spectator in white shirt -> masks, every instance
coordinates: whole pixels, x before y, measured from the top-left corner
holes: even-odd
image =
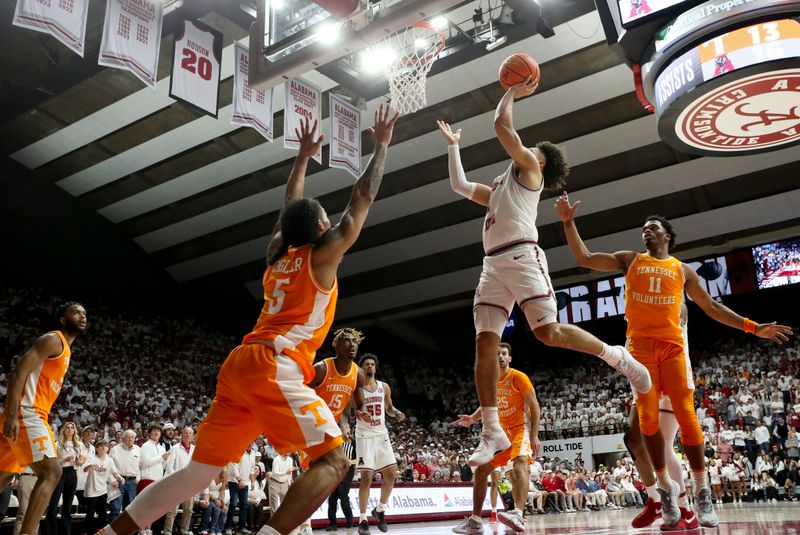
[[[182,430],[180,443],[172,447],[169,452],[165,472],[166,476],[183,468],[188,465],[194,450],[194,431],[191,427],[187,426]],[[180,506],[182,510],[181,525],[181,535],[191,535],[190,526],[195,496],[191,497]],[[174,520],[177,514],[178,509],[177,507],[166,514],[164,526],[164,534],[171,534],[173,528]]]
[[[71,522],[71,511],[77,485],[77,469],[85,463],[87,458],[85,449],[78,435],[76,424],[72,421],[67,421],[59,431],[57,444],[58,460],[62,470],[62,474],[58,484],[52,493],[45,517],[40,529],[43,535],[56,535],[60,533],[70,534]],[[59,507],[59,499],[63,501],[63,505]],[[61,509],[60,519],[57,517],[59,509]]]
[[[95,436],[95,428],[91,425],[86,425],[82,431],[82,442],[86,450],[87,459],[90,460],[94,458],[95,454],[95,448],[94,444]],[[87,473],[83,470],[78,470],[77,477],[76,495],[81,506],[85,508],[86,507],[85,496],[85,486],[87,478]]]
[[[770,433],[767,427],[762,420],[760,424],[754,431],[754,437],[758,445],[763,451],[767,452],[769,451]]]
[[[84,495],[87,510],[85,519],[86,525],[86,534],[95,534],[97,528],[104,526],[106,522],[107,485],[117,488],[124,482],[124,478],[118,473],[113,460],[107,453],[109,447],[105,441],[99,440],[94,448],[96,450],[82,471],[87,475]]]
[[[119,489],[120,496],[110,501],[110,523],[135,499],[137,483],[140,479],[140,462],[141,454],[140,447],[134,444],[136,435],[135,431],[128,429],[122,434],[122,442],[109,450],[109,456],[113,459],[119,473],[123,476],[124,480]]]
[[[160,442],[162,432],[160,424],[151,424],[148,430],[149,438],[140,448],[141,452],[140,464],[141,478],[137,485],[137,495],[141,493],[146,487],[162,478],[164,474],[164,470],[169,453],[166,452],[165,448]],[[143,528],[145,535],[151,535],[150,525]]]
[[[266,474],[263,462],[257,462],[254,467],[254,473],[251,479],[251,484],[248,495],[248,517],[247,528],[253,531],[257,531],[261,527],[263,512],[262,501],[266,499],[265,487],[266,479]]]
[[[234,462],[228,464],[228,489],[230,493],[230,501],[225,526],[225,535],[231,535],[233,532],[233,519],[235,510],[238,504],[239,512],[237,533],[244,534],[249,534],[246,528],[246,522],[248,502],[248,494],[251,476],[254,471],[253,462],[254,458],[252,446],[249,446],[238,463]]]
[[[272,470],[267,474],[269,479],[268,487],[269,491],[270,511],[274,513],[278,508],[282,502],[287,492],[290,485],[294,466],[292,457],[288,455],[279,455],[273,459]]]

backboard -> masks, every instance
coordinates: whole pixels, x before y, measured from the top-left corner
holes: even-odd
[[[256,21],[250,29],[249,46],[251,51],[249,81],[251,87],[262,89],[273,87],[309,71],[343,57],[351,55],[368,46],[419,21],[450,9],[463,2],[463,0],[381,0],[377,2],[366,0],[258,0]],[[353,10],[346,16],[340,16],[354,6]],[[254,49],[260,52],[253,54]]]

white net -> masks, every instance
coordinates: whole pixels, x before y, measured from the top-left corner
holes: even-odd
[[[426,92],[425,88],[426,78],[433,64],[444,45],[444,35],[425,22],[413,25],[398,33],[383,40],[376,47],[384,52],[383,56],[388,58],[385,70],[389,83],[392,107],[402,114],[412,113],[426,106]]]

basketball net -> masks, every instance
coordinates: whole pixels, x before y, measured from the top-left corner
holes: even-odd
[[[375,46],[392,54],[392,59],[388,61],[385,70],[389,83],[392,107],[402,114],[413,113],[427,105],[425,86],[427,76],[439,54],[445,47],[445,35],[426,21],[418,21],[404,30],[384,39]]]

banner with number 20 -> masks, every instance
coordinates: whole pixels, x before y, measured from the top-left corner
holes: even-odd
[[[170,96],[216,118],[218,113],[218,104],[219,84],[221,73],[222,33],[198,21],[183,21],[182,30],[176,34],[173,56],[172,74],[170,84]]]

